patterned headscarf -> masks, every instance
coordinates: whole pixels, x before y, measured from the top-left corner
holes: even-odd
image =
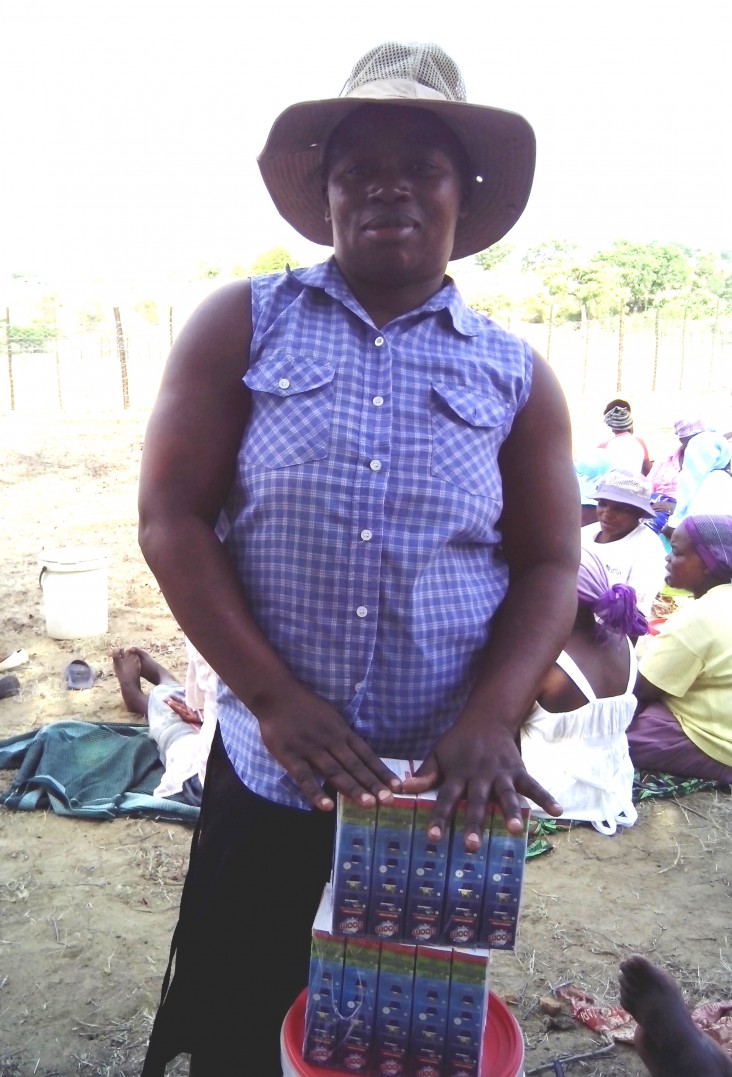
[[[632,429],[633,425],[633,420],[629,406],[625,406],[617,404],[604,413],[604,421],[607,426],[614,431],[620,432]]]
[[[592,550],[582,547],[577,582],[577,594],[580,604],[589,606],[598,621],[597,634],[601,641],[612,635],[623,636],[639,636],[648,633],[648,624],[645,617],[637,608],[635,589],[627,584],[611,584],[603,561]]]
[[[724,582],[732,582],[732,516],[720,515],[693,515],[686,518],[680,526],[688,536],[695,550],[707,571]]]

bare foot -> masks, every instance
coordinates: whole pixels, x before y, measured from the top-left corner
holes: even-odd
[[[126,652],[136,655],[139,661],[139,672],[142,678],[154,685],[165,684],[178,684],[178,679],[160,664],[147,652],[141,648],[135,647],[129,647]]]
[[[643,956],[633,955],[620,964],[620,1004],[636,1019],[638,1026],[635,1036],[635,1044],[639,1055],[653,1077],[732,1077],[732,1059],[708,1036],[695,1025],[678,987],[669,974],[653,965]]]
[[[134,714],[147,716],[147,697],[141,688],[141,661],[135,649],[120,649],[112,651],[113,669],[119,683],[121,694],[127,710]]]

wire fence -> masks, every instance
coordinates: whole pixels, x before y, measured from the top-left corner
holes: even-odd
[[[668,407],[693,407],[728,394],[732,385],[732,321],[664,320],[651,312],[606,322],[568,323],[558,325],[514,323],[509,327],[548,359],[566,392],[574,418],[582,418],[583,404],[593,407],[617,394],[639,400],[671,401]],[[140,326],[118,338],[112,324],[99,331],[59,337],[50,341],[45,352],[0,354],[0,413],[87,412],[150,409],[156,397],[170,344],[170,326],[165,324]]]

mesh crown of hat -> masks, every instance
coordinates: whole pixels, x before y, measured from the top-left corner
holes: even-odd
[[[372,49],[356,63],[340,95],[347,96],[354,93],[360,86],[377,81],[395,79],[406,79],[429,87],[444,95],[447,100],[466,101],[466,90],[459,68],[440,46],[433,43],[409,43],[387,42]]]
[[[642,478],[628,472],[616,471],[605,472],[597,488],[604,486],[642,498],[649,498],[651,490],[650,484]]]

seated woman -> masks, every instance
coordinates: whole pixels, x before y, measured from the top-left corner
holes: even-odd
[[[646,617],[650,616],[653,603],[664,579],[665,550],[661,540],[643,521],[654,516],[649,498],[650,488],[646,479],[623,471],[613,470],[606,473],[596,488],[597,508],[597,522],[581,528],[581,545],[594,551],[603,562],[612,583],[625,583],[635,589],[638,606]]]
[[[690,515],[732,515],[732,476],[730,472],[730,447],[726,438],[712,431],[706,430],[694,435],[688,440],[684,450],[682,466],[678,477],[675,508],[669,517],[664,532],[668,536]]]
[[[632,587],[611,583],[601,558],[587,548],[582,549],[577,584],[578,607],[574,626],[563,651],[543,681],[536,704],[521,727],[521,750],[525,765],[541,772],[541,780],[563,808],[563,817],[591,822],[601,833],[614,833],[617,825],[631,826],[638,817],[632,803],[633,767],[629,757],[625,731],[634,714],[636,702],[633,692],[636,675],[634,639],[647,631],[647,623],[637,607]]]
[[[606,451],[612,468],[628,470],[635,474],[647,475],[652,465],[646,444],[642,439],[634,435],[634,424],[630,405],[627,400],[616,398],[606,403],[603,414],[603,420],[612,432],[612,437],[602,442],[598,447]]]
[[[700,515],[687,517],[671,536],[671,552],[667,559],[667,582],[672,586],[690,591],[696,600],[674,612],[648,646],[641,660],[635,691],[640,705],[628,731],[631,758],[636,768],[732,784],[732,582],[732,516]]]
[[[596,493],[597,486],[604,475],[610,468],[610,463],[607,455],[602,449],[596,449],[574,462],[575,471],[578,480],[581,510],[581,525],[595,524],[597,520],[596,508],[597,504]]]
[[[651,485],[651,503],[655,513],[655,518],[649,525],[656,533],[660,533],[667,524],[670,514],[675,512],[678,480],[683,466],[685,450],[692,438],[708,430],[705,421],[699,418],[681,418],[674,422],[674,431],[678,439],[678,444],[672,453],[655,461],[648,475],[648,480]]]

